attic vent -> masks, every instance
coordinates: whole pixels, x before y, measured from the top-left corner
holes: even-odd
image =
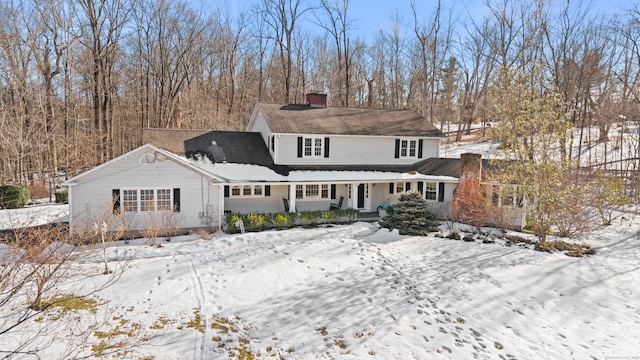
[[[155,154],[151,153],[144,153],[139,159],[139,163],[145,163],[149,164],[154,163],[156,162],[156,158]]]
[[[307,105],[312,108],[326,108],[327,106],[327,94],[323,93],[320,92],[316,90],[312,90],[312,91],[306,94],[306,97]]]

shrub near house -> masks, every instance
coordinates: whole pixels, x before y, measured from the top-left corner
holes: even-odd
[[[9,209],[15,209],[24,207],[27,203],[30,197],[30,192],[24,185],[20,184],[16,184],[12,185],[4,185],[0,186],[0,208]]]
[[[430,232],[439,231],[437,227],[440,224],[434,220],[434,216],[429,212],[427,201],[422,198],[419,192],[409,192],[400,196],[398,203],[391,205],[387,210],[387,214],[380,222],[381,227],[392,229],[397,229],[401,235],[424,235]]]

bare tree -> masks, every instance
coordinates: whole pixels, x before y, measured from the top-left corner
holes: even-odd
[[[109,0],[96,2],[95,0],[79,0],[80,7],[79,20],[82,25],[82,33],[78,36],[82,45],[90,52],[90,82],[92,105],[92,116],[97,140],[98,162],[102,162],[112,157],[113,127],[113,103],[117,88],[115,81],[115,69],[118,59],[119,43],[130,13],[130,5],[121,0]]]
[[[270,37],[275,43],[278,50],[281,73],[283,80],[284,102],[289,103],[290,97],[293,66],[294,37],[296,25],[301,18],[310,8],[301,5],[301,0],[262,0],[262,6],[261,13],[269,27],[271,31]]]

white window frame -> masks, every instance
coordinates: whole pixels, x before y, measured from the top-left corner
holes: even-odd
[[[330,198],[330,189],[329,184],[313,183],[308,184],[296,184],[296,200],[324,200]]]
[[[438,183],[436,182],[424,182],[423,189],[424,187],[424,199],[428,201],[437,201],[438,199]],[[429,198],[429,194],[431,194],[432,198]]]
[[[264,185],[260,184],[239,184],[230,186],[229,195],[230,198],[260,198],[265,196]]]
[[[169,212],[173,211],[173,205],[174,201],[173,196],[173,188],[124,188],[120,189],[121,203],[122,212],[131,214],[138,213],[163,212]],[[169,195],[168,201],[169,207],[166,207],[166,194]],[[162,200],[159,197],[159,192],[163,192]],[[143,204],[145,201],[148,202],[149,207],[146,206],[148,204]],[[143,194],[147,194],[144,200],[143,198]],[[159,201],[163,203],[165,205],[159,205]],[[135,205],[135,209],[133,209],[133,205]]]
[[[406,182],[402,181],[404,182],[395,182],[394,185],[394,194],[401,194],[406,192]]]
[[[412,138],[400,138],[399,158],[418,158],[418,139]]]
[[[324,157],[324,149],[325,145],[323,137],[303,137],[303,157],[312,158],[317,158]]]

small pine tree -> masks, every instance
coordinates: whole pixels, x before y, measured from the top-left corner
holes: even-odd
[[[391,205],[387,210],[387,215],[380,220],[380,226],[386,228],[393,229],[397,229],[401,235],[424,235],[431,231],[435,227],[440,224],[435,220],[433,215],[428,209],[428,203],[423,199],[419,193],[415,192],[409,192],[400,196],[398,203]]]
[[[30,197],[30,193],[26,186],[19,184],[13,185],[4,185],[0,186],[0,208],[9,209],[16,209],[24,207],[27,203]]]

